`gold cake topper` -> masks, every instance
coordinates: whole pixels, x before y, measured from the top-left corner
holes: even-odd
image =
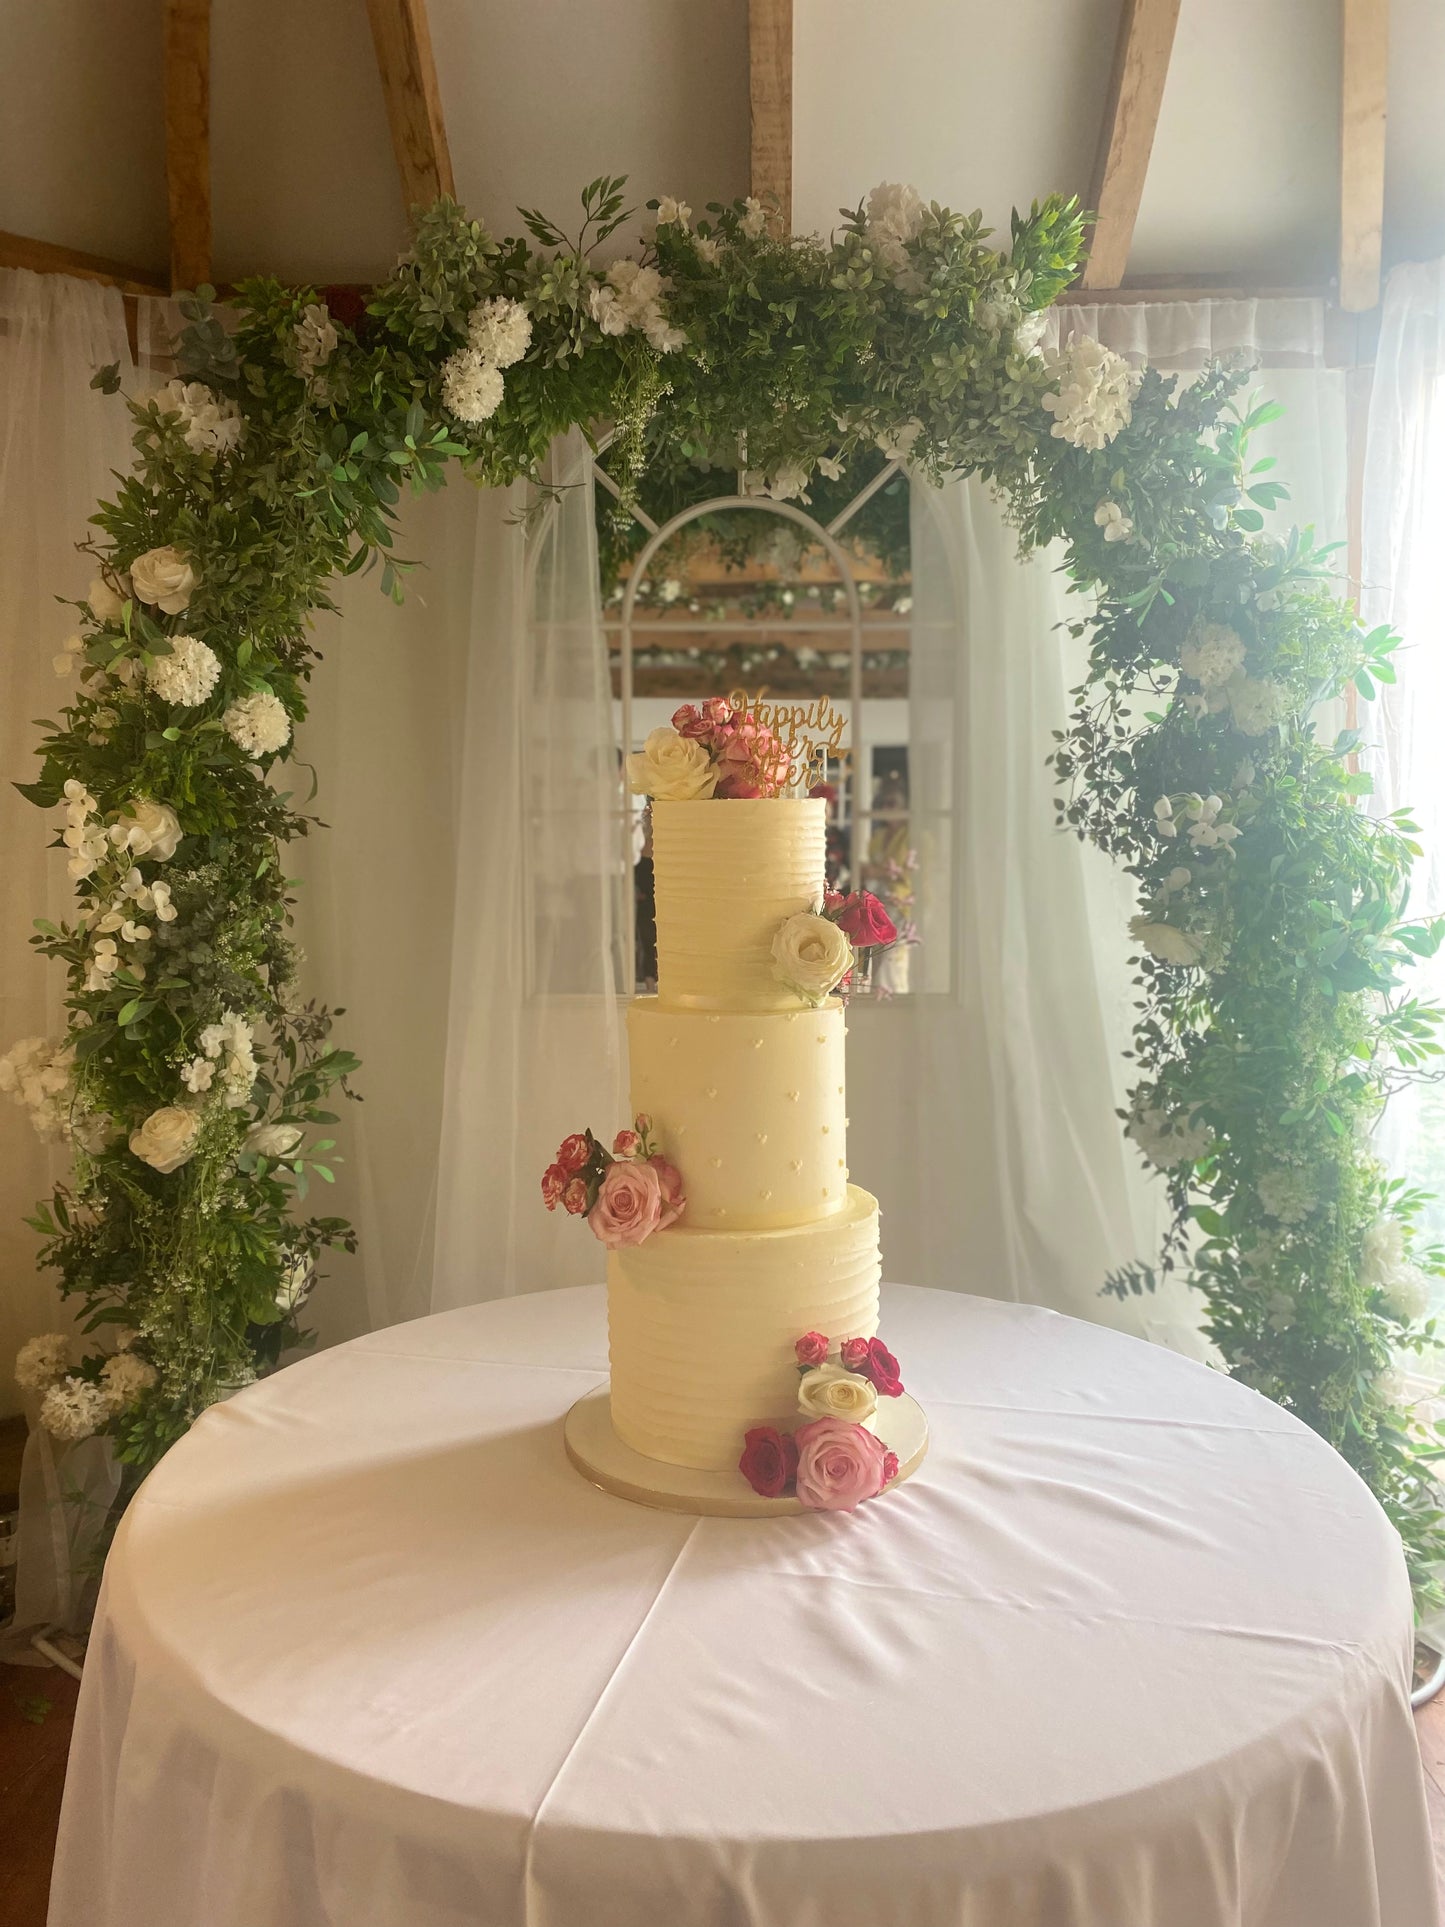
[[[851,753],[841,745],[848,719],[822,694],[805,703],[767,702],[765,685],[752,696],[742,687],[729,693],[728,702],[736,710],[750,712],[757,722],[769,728],[790,753],[799,782],[817,782],[825,778],[829,761],[845,763]]]

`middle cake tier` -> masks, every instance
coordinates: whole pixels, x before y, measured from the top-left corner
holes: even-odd
[[[847,1197],[844,1049],[845,1013],[841,1003],[785,1012],[720,1012],[671,1009],[652,997],[641,997],[628,1008],[632,1109],[649,1114],[663,1154],[682,1171],[687,1198],[686,1224],[695,1229],[736,1231],[779,1228],[819,1221],[843,1210]]]

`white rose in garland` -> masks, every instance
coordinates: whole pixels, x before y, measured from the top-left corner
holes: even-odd
[[[175,547],[165,545],[148,551],[135,559],[130,568],[130,576],[133,592],[140,601],[156,607],[168,614],[178,614],[186,609],[199,580],[191,560]]]
[[[243,1151],[270,1158],[286,1158],[297,1147],[303,1134],[300,1126],[276,1123],[262,1123],[251,1126],[243,1142]]]
[[[174,855],[183,834],[177,815],[171,807],[147,798],[134,799],[126,806],[116,827],[124,827],[128,833],[119,840],[139,855],[145,855],[160,861],[167,861]]]
[[[837,924],[816,912],[797,912],[781,925],[773,940],[774,976],[812,1005],[819,1005],[853,968],[855,955],[847,937]]]
[[[877,1393],[871,1382],[865,1377],[836,1364],[824,1363],[806,1372],[799,1381],[798,1410],[810,1417],[838,1416],[860,1423],[873,1416],[877,1408]]]
[[[228,704],[221,720],[226,732],[248,756],[257,757],[277,752],[284,747],[291,735],[291,722],[285,707],[275,695],[267,691],[255,691]]]
[[[96,620],[101,623],[111,622],[120,615],[125,605],[125,599],[108,580],[98,575],[89,582],[86,594],[86,602]]]
[[[151,1113],[129,1137],[129,1147],[133,1154],[163,1174],[174,1172],[188,1161],[194,1153],[200,1129],[200,1113],[192,1108],[181,1106],[165,1106]]]
[[[643,751],[630,753],[627,760],[627,774],[630,790],[660,801],[704,800],[712,797],[718,780],[718,771],[706,748],[700,741],[684,737],[671,726],[662,726],[648,733]]]
[[[1200,963],[1204,954],[1204,944],[1197,936],[1173,924],[1140,915],[1129,920],[1130,935],[1151,955],[1164,963],[1182,967],[1193,967]]]
[[[213,691],[220,677],[221,666],[218,658],[208,645],[194,636],[181,634],[170,637],[170,653],[155,657],[146,670],[146,680],[150,688],[165,701],[179,707],[194,707],[205,701]]]

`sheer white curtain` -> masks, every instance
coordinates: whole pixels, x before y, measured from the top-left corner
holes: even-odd
[[[1414,871],[1410,909],[1418,915],[1445,911],[1445,769],[1439,748],[1445,727],[1445,601],[1441,592],[1441,558],[1445,551],[1445,261],[1397,267],[1387,284],[1369,413],[1362,526],[1361,615],[1368,624],[1388,623],[1401,635],[1396,684],[1381,686],[1378,701],[1360,704],[1361,762],[1375,780],[1370,807],[1382,815],[1406,807],[1421,830],[1424,853]],[[1439,1083],[1409,1088],[1391,1101],[1380,1131],[1381,1150],[1398,1171],[1436,1193],[1445,1191],[1445,1096]],[[1438,957],[1418,967],[1411,988],[1427,1000],[1445,1000],[1445,961]],[[1437,1203],[1424,1219],[1434,1236],[1445,1236],[1445,1205]]]
[[[37,775],[35,718],[53,717],[68,685],[58,681],[51,661],[75,626],[74,613],[55,598],[82,599],[93,568],[77,547],[114,470],[127,462],[130,423],[124,408],[88,385],[98,366],[130,360],[120,293],[90,282],[0,269],[0,1054],[27,1035],[58,1036],[63,1026],[64,973],[29,949],[33,918],[68,914],[73,896],[60,854],[47,848],[52,825],[11,786]],[[63,1148],[39,1143],[22,1108],[0,1098],[0,1412],[19,1408],[9,1365],[20,1342],[65,1323],[52,1284],[34,1268],[35,1238],[22,1221],[69,1163]]]
[[[986,490],[973,481],[913,492],[914,617],[910,754],[911,808],[926,845],[919,910],[926,968],[937,975],[939,954],[952,953],[952,983],[894,1013],[864,1043],[865,1098],[855,1069],[850,1108],[871,1110],[886,1077],[908,1090],[895,1115],[899,1154],[880,1168],[889,1271],[922,1283],[1037,1301],[1193,1348],[1198,1307],[1181,1287],[1123,1305],[1098,1296],[1104,1273],[1125,1259],[1155,1254],[1163,1188],[1143,1172],[1114,1115],[1126,1083],[1132,996],[1126,960],[1133,888],[1103,856],[1053,828],[1055,784],[1043,763],[1083,669],[1083,651],[1058,628],[1071,610],[1054,553],[1019,562],[1015,541]],[[1323,314],[1317,302],[1113,305],[1059,310],[1061,331],[1095,334],[1127,355],[1186,372],[1236,350],[1287,364],[1261,370],[1253,385],[1285,402],[1287,414],[1259,438],[1259,454],[1274,453],[1293,497],[1282,519],[1314,524],[1322,541],[1345,533],[1344,375],[1324,367]]]

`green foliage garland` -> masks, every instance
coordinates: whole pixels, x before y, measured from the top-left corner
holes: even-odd
[[[620,180],[588,187],[577,237],[529,213],[530,240],[496,241],[445,200],[421,217],[413,250],[360,314],[330,313],[311,291],[248,283],[229,337],[200,292],[177,347],[181,381],[134,405],[136,468],[96,517],[99,579],[79,611],[79,688],[46,735],[32,801],[64,810],[79,912],[34,940],[68,969],[70,1024],[64,1045],[27,1044],[0,1065],[38,1119],[73,1139],[76,1177],[40,1209],[44,1259],[85,1305],[87,1328],[125,1327],[124,1350],[31,1369],[62,1436],[105,1425],[136,1468],[151,1465],[203,1407],[292,1344],[319,1252],[353,1238],[340,1219],[296,1215],[312,1178],[330,1179],[330,1094],[354,1067],[321,1008],[297,1008],[284,845],[311,823],[278,778],[317,658],[307,629],[333,575],[381,563],[383,588],[401,595],[391,529],[402,491],[437,488],[453,460],[482,484],[535,480],[554,435],[614,423],[612,468],[629,494],[660,439],[681,456],[747,467],[765,491],[786,496],[834,466],[902,452],[916,476],[979,472],[1005,497],[1027,547],[1063,537],[1091,643],[1090,677],[1056,757],[1066,821],[1120,857],[1141,883],[1139,1086],[1130,1132],[1166,1167],[1176,1220],[1162,1264],[1188,1263],[1226,1362],[1339,1444],[1393,1511],[1419,1564],[1439,1550],[1438,1517],[1384,1375],[1393,1349],[1431,1336],[1401,1305],[1414,1201],[1385,1183],[1366,1138],[1389,1083],[1431,1051],[1433,1016],[1399,993],[1401,967],[1439,934],[1401,920],[1410,830],[1359,814],[1346,741],[1315,743],[1309,707],[1367,665],[1388,675],[1389,637],[1362,636],[1302,537],[1281,545],[1261,533],[1274,488],[1249,472],[1235,376],[1217,371],[1182,390],[1092,345],[1040,357],[1031,321],[1070,280],[1081,244],[1078,208],[1054,198],[1015,218],[1007,248],[993,249],[979,221],[882,188],[829,241],[771,239],[755,202],[712,207],[695,229],[676,202],[657,203],[656,238],[638,259],[599,269],[590,251],[624,219]],[[1154,1275],[1137,1269],[1113,1288],[1142,1289]]]

